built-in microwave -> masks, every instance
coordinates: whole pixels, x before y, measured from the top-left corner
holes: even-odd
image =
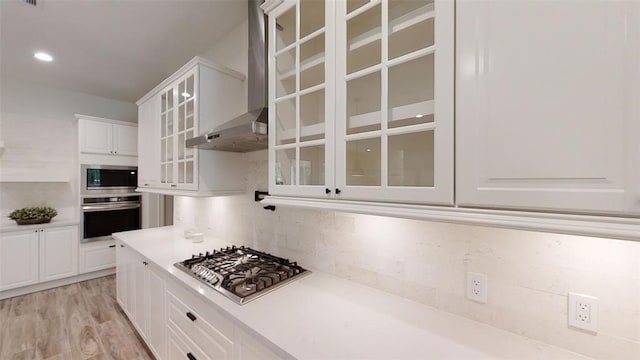
[[[107,194],[111,195],[116,194],[133,193],[137,185],[137,177],[138,171],[137,167],[125,166],[99,165],[89,165],[83,164],[81,167],[81,194],[84,196]]]

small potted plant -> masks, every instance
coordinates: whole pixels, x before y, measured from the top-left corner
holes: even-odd
[[[15,220],[18,225],[38,224],[50,222],[52,218],[57,215],[57,211],[51,207],[46,206],[42,207],[27,207],[15,210],[10,213],[8,217],[11,219]]]

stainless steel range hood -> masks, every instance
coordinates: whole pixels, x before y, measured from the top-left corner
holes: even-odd
[[[237,152],[246,152],[264,149],[268,148],[268,110],[266,106],[267,102],[267,80],[265,73],[267,66],[265,53],[267,45],[265,22],[265,15],[259,6],[264,0],[248,0],[248,34],[249,38],[248,61],[248,112],[200,135],[186,140],[186,146],[202,149]]]

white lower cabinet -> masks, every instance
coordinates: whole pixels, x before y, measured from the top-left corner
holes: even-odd
[[[117,300],[129,318],[156,358],[161,359],[165,357],[164,292],[164,280],[161,270],[135,251],[131,250],[127,245],[117,242],[116,263],[116,282]]]
[[[40,281],[48,281],[73,276],[78,273],[78,228],[75,226],[65,227],[40,229],[39,245],[40,259]]]
[[[5,290],[20,287],[37,283],[39,278],[38,269],[39,258],[38,251],[38,244],[39,234],[38,230],[28,230],[9,233],[2,233],[0,239],[0,290]]]
[[[116,293],[117,301],[124,312],[131,318],[130,314],[127,307],[129,294],[127,285],[129,281],[128,279],[127,264],[127,257],[128,251],[123,244],[118,241],[116,244]]]
[[[146,268],[145,286],[146,302],[146,339],[149,346],[157,359],[165,358],[166,349],[165,348],[165,295],[165,283],[161,271],[155,265],[149,264]]]
[[[275,352],[257,336],[240,327],[233,318],[220,310],[213,304],[198,296],[172,278],[165,276],[164,271],[121,242],[117,240],[116,253],[116,285],[118,302],[157,359],[185,359],[189,360],[218,359],[230,360],[258,359],[263,360],[284,358]]]
[[[168,359],[177,359],[200,360],[209,359],[192,342],[185,338],[184,334],[179,335],[179,331],[175,331],[171,328],[167,328],[168,344]]]
[[[115,267],[116,251],[115,240],[108,240],[106,241],[102,241],[80,244],[79,253],[79,273],[86,273]]]
[[[176,341],[175,349],[168,351],[183,351],[168,359],[189,358],[188,354],[200,360],[196,354],[200,354],[205,359],[235,359],[239,360],[252,359],[266,360],[284,358],[270,349],[260,338],[239,327],[232,318],[216,309],[215,305],[209,304],[203,299],[192,293],[181,285],[172,280],[167,280],[166,288],[167,310],[167,331],[177,334],[179,339],[182,334],[188,341],[182,342],[187,348],[179,348],[180,342]]]
[[[188,349],[191,352],[197,352],[201,348],[204,358],[232,360],[235,334],[235,328],[229,321],[218,316],[213,319],[204,315],[202,310],[198,310],[194,304],[187,305],[183,301],[179,300],[178,296],[186,301],[190,300],[183,293],[182,295],[175,294],[168,290],[166,294],[167,302],[167,316],[168,328],[185,335],[196,346]],[[182,353],[182,357],[187,357],[186,353]]]
[[[72,276],[78,274],[78,226],[62,226],[3,233],[0,237],[0,290],[6,290]]]

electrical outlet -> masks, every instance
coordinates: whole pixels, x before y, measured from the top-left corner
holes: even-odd
[[[568,325],[577,328],[596,333],[597,332],[598,312],[598,307],[597,298],[590,296],[573,293],[569,293],[568,300]]]
[[[482,303],[487,303],[487,275],[481,273],[467,272],[466,291],[466,296],[468,299]]]

